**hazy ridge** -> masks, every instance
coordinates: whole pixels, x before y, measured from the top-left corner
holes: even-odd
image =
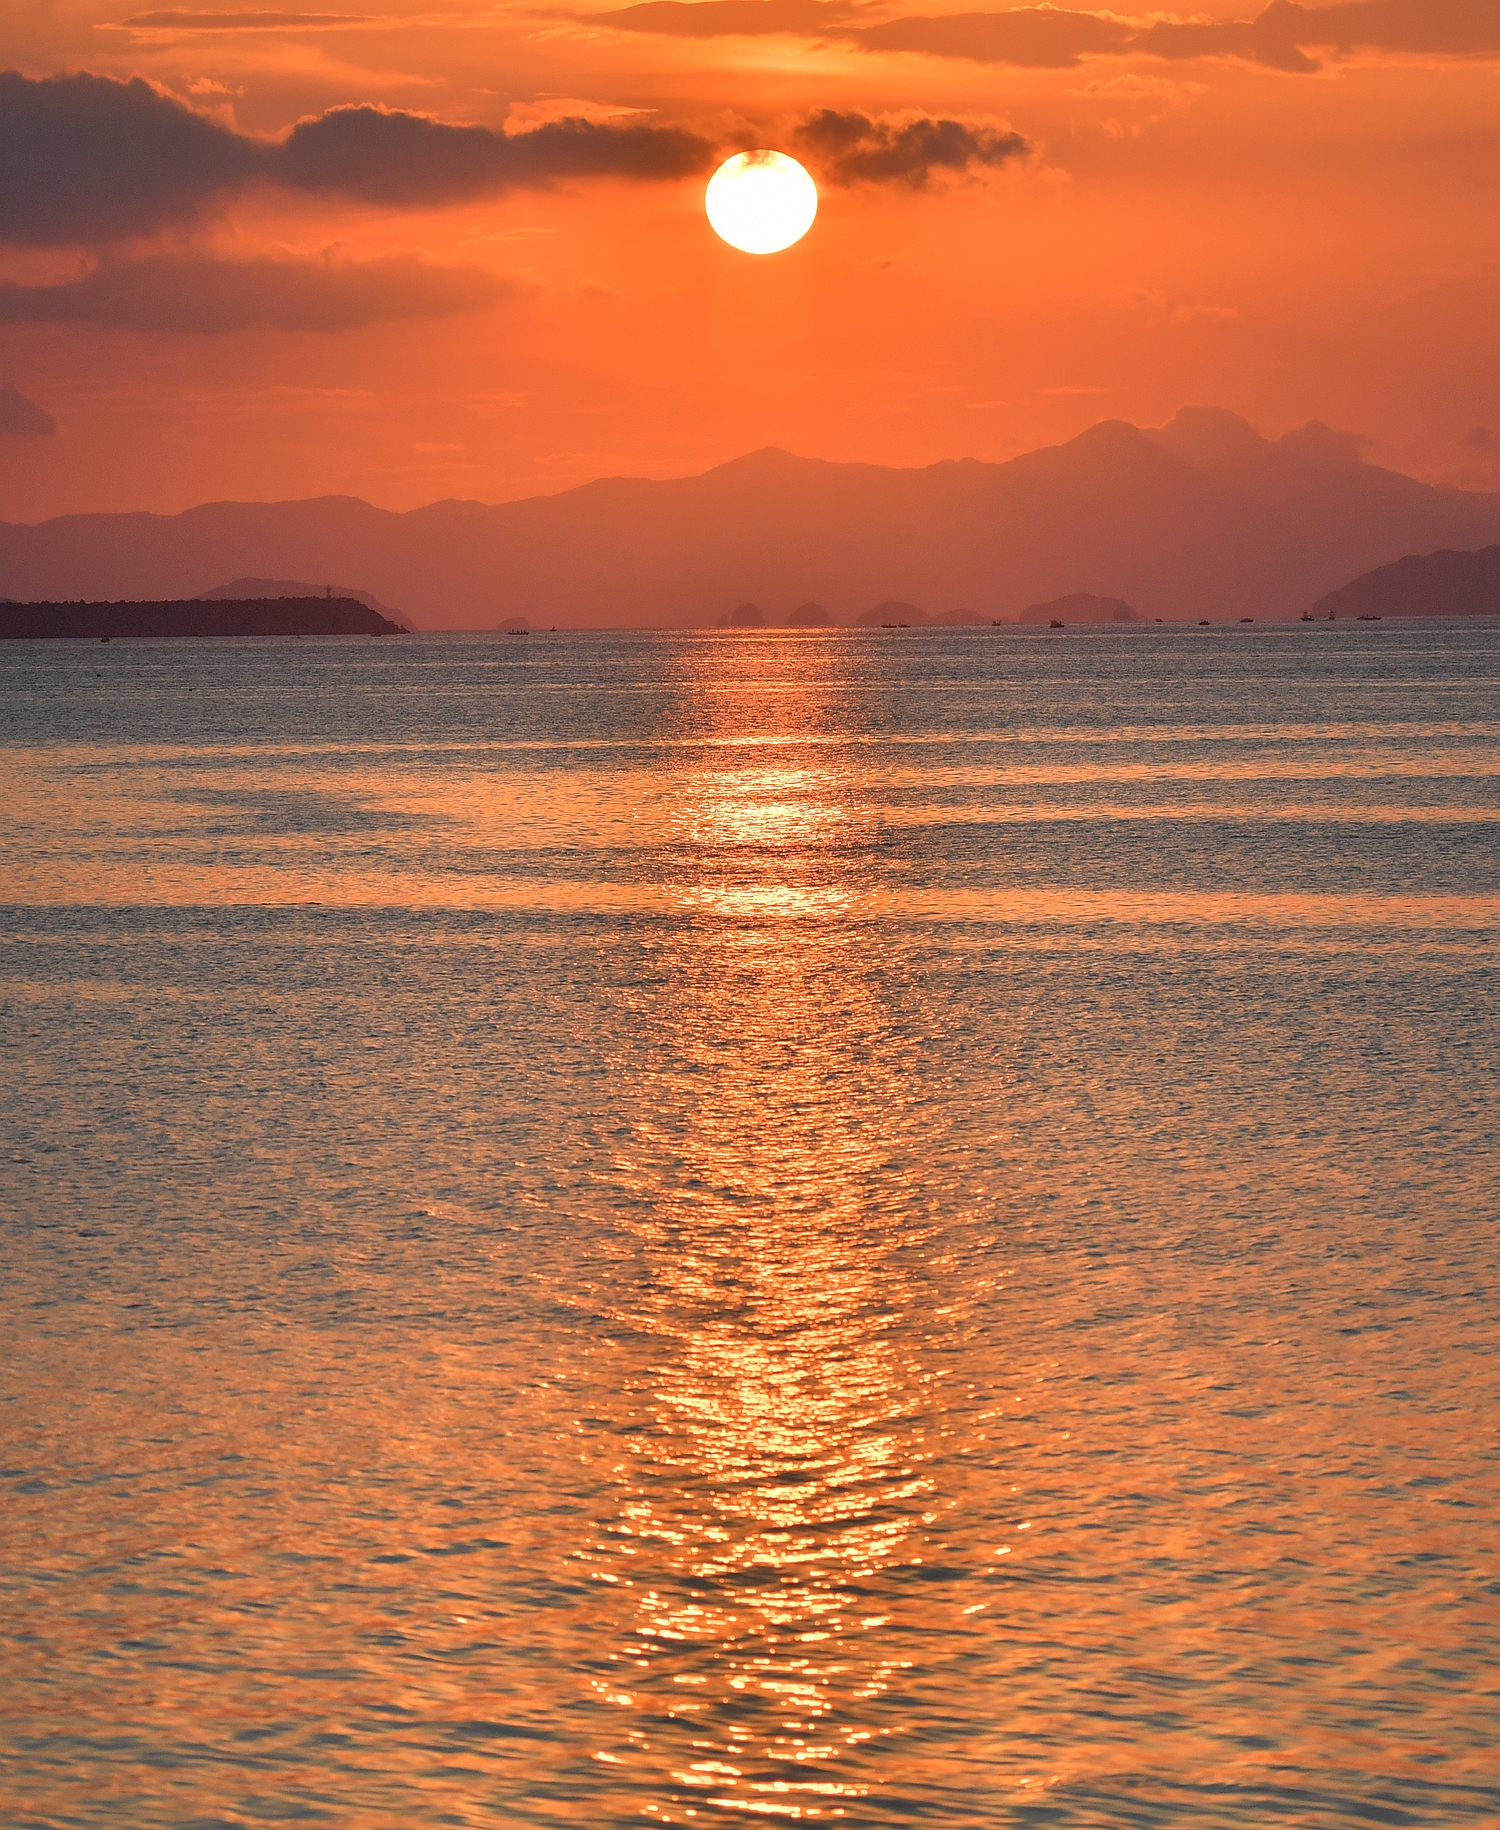
[[[0,524],[0,594],[14,599],[193,596],[238,575],[314,580],[351,578],[429,627],[492,627],[521,617],[562,625],[712,625],[749,600],[776,623],[810,600],[850,623],[884,600],[905,600],[935,619],[964,610],[977,619],[1019,619],[1030,606],[1079,593],[1125,600],[1144,617],[1294,616],[1359,575],[1413,553],[1482,547],[1500,539],[1500,496],[1435,487],[1361,461],[1357,441],[1313,424],[1271,442],[1228,411],[1192,407],[1158,431],[1105,421],[1070,442],[995,465],[965,458],[910,470],[817,461],[769,448],[681,480],[606,478],[560,494],[495,505],[452,500],[397,514],[345,496],[276,503],[212,503],[178,514],[70,515],[32,526]]]

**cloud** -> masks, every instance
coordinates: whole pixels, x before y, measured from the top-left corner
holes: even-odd
[[[1303,51],[1302,44],[1335,42],[1332,38],[1317,39],[1316,33],[1335,29],[1315,22],[1307,10],[1289,0],[1275,0],[1255,21],[1222,23],[1157,21],[1132,39],[1132,49],[1167,60],[1231,57],[1289,73],[1312,73],[1320,66]],[[1322,9],[1341,13],[1343,8]]]
[[[1159,20],[1136,25],[1108,13],[972,13],[894,21],[850,34],[866,49],[912,49],[940,57],[963,57],[988,64],[1048,64],[1125,53],[1170,60],[1230,57],[1303,76],[1319,67],[1311,51],[1349,55],[1361,50],[1420,57],[1488,57],[1500,52],[1500,9],[1493,0],[1345,0],[1345,4],[1309,7],[1294,0],[1275,0],[1250,20]]]
[[[1312,8],[1286,0],[1275,0],[1255,21],[1256,53],[1264,62],[1294,50],[1318,49],[1341,53],[1367,51],[1424,56],[1482,56],[1500,52],[1500,10],[1492,0],[1345,0],[1344,4]]]
[[[137,14],[119,22],[120,27],[136,31],[227,32],[345,29],[377,22],[367,15],[330,13],[255,11],[231,12],[206,12],[187,9],[166,9]]]
[[[997,167],[1025,154],[1030,148],[1019,134],[989,126],[920,116],[887,120],[824,109],[809,117],[795,132],[796,142],[812,157],[825,181],[840,184],[899,182],[921,187],[935,172],[964,172],[974,168]]]
[[[1208,92],[1206,84],[1182,79],[1129,72],[1086,82],[1072,93],[1110,100],[1153,102],[1161,101],[1176,105],[1183,105]]]
[[[1003,12],[977,12],[943,16],[899,18],[876,26],[853,29],[842,35],[869,52],[916,52],[938,57],[1027,68],[1074,68],[1083,57],[1116,54],[1128,49],[1134,33],[1128,23],[1108,16],[1040,8]]]
[[[868,51],[910,52],[1025,67],[1066,68],[1075,66],[1081,57],[1125,49],[1134,28],[1114,17],[1042,7],[930,17],[905,17],[869,26],[859,24],[860,10],[839,0],[647,0],[620,10],[585,16],[591,26],[688,38],[782,34],[849,41]]]
[[[1291,455],[1322,465],[1354,466],[1362,462],[1362,451],[1369,441],[1364,435],[1335,431],[1322,422],[1314,420],[1283,435],[1277,442],[1279,448]]]
[[[606,26],[617,30],[691,38],[785,34],[816,37],[826,35],[852,18],[855,8],[838,0],[649,0],[616,11],[579,16],[592,26]]]
[[[329,191],[364,201],[420,207],[511,188],[535,188],[566,179],[616,176],[637,181],[670,180],[704,168],[713,150],[709,142],[681,128],[578,119],[557,120],[521,133],[444,123],[425,116],[364,106],[341,108],[300,124],[280,143],[261,142],[198,114],[137,78],[125,83],[86,74],[35,80],[0,72],[0,240],[38,245],[101,243],[149,233],[190,220],[218,198],[259,181],[301,191]]]
[[[1225,22],[1162,19],[1135,21],[1110,11],[1070,11],[1050,6],[895,18],[871,26],[859,23],[862,10],[825,0],[649,0],[644,4],[587,17],[590,25],[695,38],[776,33],[843,40],[872,53],[915,53],[987,64],[1037,68],[1075,68],[1083,59],[1134,54],[1176,60],[1230,57],[1286,72],[1305,73],[1318,69],[1312,50],[1344,55],[1367,51],[1392,55],[1483,57],[1500,53],[1500,7],[1492,0],[1345,0],[1340,4],[1310,8],[1291,0],[1275,0],[1254,18]]]
[[[56,419],[48,412],[22,394],[12,384],[2,384],[0,388],[0,435],[24,436],[28,437],[57,435],[59,428]]]
[[[250,182],[264,167],[267,149],[161,95],[139,78],[124,83],[85,74],[31,81],[15,72],[0,73],[0,239],[44,245],[94,241],[147,233],[194,216],[208,197],[231,186]]]
[[[299,124],[277,150],[276,177],[284,184],[307,190],[335,191],[368,202],[411,205],[444,203],[499,189],[543,186],[563,179],[613,176],[645,181],[681,178],[704,168],[713,150],[709,142],[683,129],[580,119],[553,121],[512,135],[481,126],[455,126],[417,115],[358,105],[335,109],[317,119]]]
[[[410,255],[339,264],[307,259],[263,258],[239,260],[166,256],[104,264],[80,278],[51,286],[0,285],[0,321],[83,325],[151,332],[219,334],[266,329],[335,332],[391,320],[442,317],[490,305],[518,288],[483,268],[439,266]]]

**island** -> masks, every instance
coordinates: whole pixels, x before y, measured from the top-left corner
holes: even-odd
[[[225,600],[0,603],[0,639],[83,639],[99,641],[127,638],[360,636],[384,636],[410,633],[406,628],[356,599],[330,596]]]
[[[1426,555],[1411,555],[1366,573],[1312,605],[1311,618],[1357,618],[1500,615],[1500,544],[1473,551],[1440,550]]]

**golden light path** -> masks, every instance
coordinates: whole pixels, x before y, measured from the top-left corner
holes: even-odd
[[[704,205],[712,228],[725,241],[742,252],[768,255],[788,248],[805,235],[816,217],[819,196],[813,178],[797,160],[779,151],[763,149],[733,155],[716,170],[707,187]]]

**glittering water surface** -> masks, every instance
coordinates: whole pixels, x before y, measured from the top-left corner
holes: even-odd
[[[1392,624],[1271,630],[441,639],[377,642],[8,644],[0,655],[4,756],[0,1792],[10,1826],[615,1824],[772,1818],[868,1825],[1492,1825],[1500,1821],[1496,934],[1500,924],[1500,627]]]

